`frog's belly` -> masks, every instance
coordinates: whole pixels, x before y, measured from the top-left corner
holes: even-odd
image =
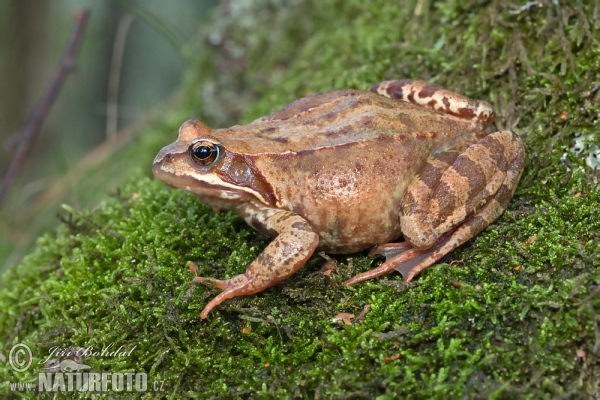
[[[298,196],[294,203],[290,203],[288,209],[304,217],[320,236],[320,248],[331,253],[352,253],[368,248],[374,245],[387,243],[401,236],[400,220],[399,216],[403,196],[414,174],[410,171],[393,170],[396,173],[383,174],[374,179],[361,179],[355,174],[340,169],[333,173],[325,175],[321,174],[317,180],[309,185],[308,189]]]
[[[386,221],[390,224],[379,224],[375,219],[372,223],[367,222],[367,225],[356,225],[348,224],[348,230],[342,225],[340,229],[332,230],[327,230],[319,232],[320,241],[318,249],[331,253],[340,254],[348,254],[353,253],[375,246],[375,245],[388,243],[393,241],[401,236],[401,232],[398,224],[393,221]]]
[[[319,248],[328,252],[345,254],[359,251],[374,246],[372,245],[387,243],[399,237],[401,233],[399,219],[399,212],[400,206],[399,201],[394,201],[390,199],[377,199],[381,202],[361,201],[351,201],[342,197],[334,199],[321,198],[321,206],[316,211],[305,217],[311,225],[319,234],[320,239]]]

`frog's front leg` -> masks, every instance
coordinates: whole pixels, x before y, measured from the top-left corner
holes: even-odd
[[[387,260],[379,267],[358,275],[343,283],[349,285],[397,270],[401,272],[405,281],[409,281],[420,272],[477,234],[501,215],[512,197],[522,173],[524,162],[524,147],[519,137],[511,132],[505,131],[491,134],[472,145],[463,153],[459,155],[452,151],[441,153],[431,157],[422,170],[414,179],[409,186],[403,200],[400,220],[402,233],[408,244],[389,249],[381,248],[375,253],[386,255]]]
[[[319,242],[318,235],[305,219],[292,212],[246,205],[244,209],[238,210],[247,223],[263,232],[276,237],[248,267],[245,273],[233,277],[227,280],[217,280],[213,278],[195,277],[194,281],[212,280],[223,291],[206,305],[201,314],[201,318],[205,318],[212,309],[225,300],[233,297],[258,293],[291,276],[303,266],[313,253]]]

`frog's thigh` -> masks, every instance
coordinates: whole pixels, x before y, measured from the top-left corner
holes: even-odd
[[[280,281],[289,277],[305,264],[313,253],[319,242],[318,235],[304,219],[296,214],[286,211],[281,211],[266,218],[262,222],[267,229],[271,229],[280,233],[248,267],[244,274],[237,275],[228,280],[220,281],[216,280],[216,286],[224,291],[210,301],[201,313],[201,317],[205,318],[212,309],[223,301],[230,298],[243,295],[248,295],[260,292]],[[201,281],[207,278],[198,277],[194,281]]]
[[[440,86],[429,83],[424,81],[408,79],[401,80],[386,81],[373,85],[369,90],[383,96],[398,100],[412,103],[416,105],[429,108],[449,114],[466,120],[470,120],[481,124],[484,130],[495,118],[495,114],[490,104],[484,101],[474,100]]]
[[[501,215],[512,197],[522,173],[524,161],[524,149],[522,143],[518,137],[510,132],[497,132],[493,137],[505,146],[504,156],[508,160],[508,165],[503,182],[498,189],[484,205],[464,220],[454,231],[450,231],[439,237],[431,247],[426,249],[418,249],[414,248],[403,252],[389,259],[377,268],[357,275],[343,283],[343,285],[350,285],[388,273],[395,270],[401,273],[405,281],[410,281],[420,272],[430,266],[444,256],[458,247],[481,231]],[[444,175],[430,166],[428,171],[423,171],[432,175]],[[438,155],[438,166],[442,163]],[[456,165],[460,157],[452,165]]]
[[[521,140],[513,132],[506,131],[490,134],[471,146],[447,167],[438,162],[429,162],[422,173],[413,180],[406,192],[402,206],[400,219],[403,236],[417,249],[426,249],[434,245],[440,236],[456,228],[469,216],[476,212],[489,202],[495,207],[499,208],[501,213],[510,197],[503,204],[494,199],[502,186],[508,187],[512,196],[523,168],[524,149]],[[518,172],[516,181],[513,176]]]
[[[516,139],[515,157],[509,165],[504,182],[493,196],[484,206],[469,217],[455,230],[444,235],[436,242],[434,246],[408,262],[402,263],[395,262],[395,269],[402,274],[405,281],[410,281],[423,270],[479,233],[500,216],[506,208],[518,184],[524,165],[524,149],[522,143],[518,137],[514,135]]]

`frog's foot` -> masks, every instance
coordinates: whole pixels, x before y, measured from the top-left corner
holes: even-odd
[[[248,267],[245,273],[233,277],[227,280],[199,277],[194,278],[195,283],[206,280],[214,281],[216,287],[224,290],[208,303],[201,313],[201,318],[205,319],[211,310],[225,300],[234,297],[254,294],[262,291],[289,277],[302,267],[310,257],[318,245],[319,241],[318,235],[303,218],[289,211],[273,210],[250,210],[246,209],[242,215],[248,221],[253,224],[262,224],[266,230],[271,230],[279,234]]]
[[[438,238],[438,242],[431,248],[426,250],[420,250],[415,248],[407,241],[399,243],[392,243],[381,245],[370,253],[369,256],[373,256],[379,254],[386,256],[386,261],[378,267],[363,273],[356,275],[341,284],[346,286],[374,278],[394,271],[395,270],[399,272],[403,275],[405,281],[410,281],[410,279],[406,279],[410,271],[418,265],[429,262],[428,266],[434,263],[437,259],[431,261],[428,256],[433,252],[440,248],[443,243],[448,240],[448,234]],[[438,259],[444,255],[442,254]]]
[[[484,129],[491,124],[495,118],[495,114],[490,104],[484,101],[473,100],[440,86],[423,81],[408,79],[401,80],[386,81],[373,85],[369,90],[384,96],[398,100],[412,103],[416,105],[430,108],[460,118],[473,121],[480,124]]]
[[[389,263],[388,261],[399,259],[408,260],[412,257],[416,257],[421,252],[414,249],[412,245],[409,242],[405,241],[403,242],[383,244],[372,250],[368,255],[370,257],[377,255],[385,255],[386,261],[379,267],[364,273],[355,276],[349,280],[343,282],[343,285],[351,285],[355,283],[373,278],[393,271],[395,263]]]
[[[244,273],[227,280],[220,280],[212,278],[196,277],[192,280],[195,282],[210,281],[214,282],[215,286],[224,291],[211,300],[203,310],[201,314],[201,318],[204,319],[212,309],[225,300],[231,298],[244,295],[250,295],[262,291],[271,285],[266,286],[259,284],[262,282],[257,282],[255,278],[246,276]]]

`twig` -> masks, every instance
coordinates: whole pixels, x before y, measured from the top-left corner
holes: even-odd
[[[186,41],[184,36],[179,32],[175,25],[167,23],[160,15],[152,12],[147,8],[135,5],[134,2],[127,0],[113,0],[112,2],[117,4],[132,13],[160,33],[171,46],[184,63],[188,63],[190,61],[182,50]]]
[[[56,180],[36,198],[34,203],[19,214],[19,221],[31,221],[26,224],[19,225],[22,229],[19,234],[3,264],[0,263],[0,271],[18,262],[25,254],[28,244],[39,235],[45,225],[44,214],[50,209],[57,209],[57,203],[63,198],[74,183],[82,180],[92,170],[98,168],[117,152],[123,149],[126,145],[145,132],[142,128],[148,126],[164,114],[165,110],[180,107],[180,95],[173,94],[155,106],[151,110],[131,124],[117,132],[114,139],[106,139],[76,163],[60,178]],[[0,218],[0,229],[5,221]],[[5,225],[9,229],[11,225]]]
[[[0,204],[1,204],[9,188],[21,169],[26,159],[34,139],[39,132],[39,129],[63,84],[67,74],[73,70],[75,65],[75,58],[89,14],[89,10],[85,9],[74,14],[77,24],[69,43],[68,47],[50,86],[44,95],[40,100],[31,114],[25,127],[20,134],[19,145],[3,178],[0,188]]]
[[[106,138],[114,138],[118,129],[118,115],[119,111],[118,104],[119,86],[120,82],[122,62],[123,58],[125,45],[130,26],[135,17],[131,12],[127,12],[120,21],[117,32],[114,44],[111,65],[107,97],[107,115]]]

